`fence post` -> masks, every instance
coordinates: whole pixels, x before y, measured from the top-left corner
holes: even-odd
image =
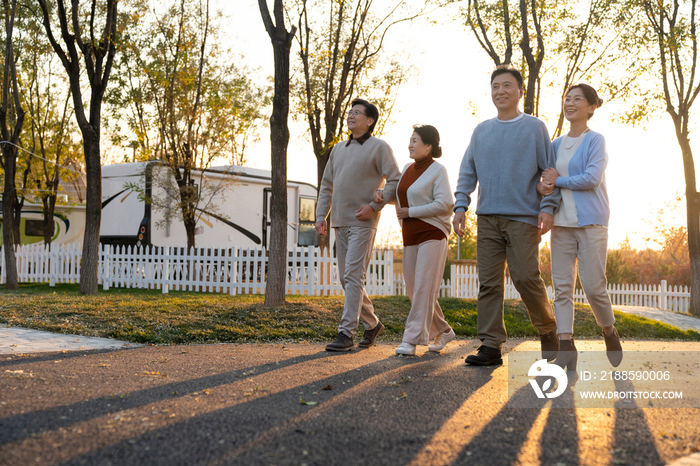
[[[394,291],[393,281],[394,275],[394,269],[393,250],[390,250],[387,252],[388,256],[387,261],[388,267],[388,271],[386,270],[384,271],[385,281],[385,289],[387,295],[393,295]]]
[[[101,246],[101,254],[103,259],[102,268],[103,273],[102,276],[102,281],[103,291],[106,291],[110,289],[110,285],[111,275],[110,271],[111,263],[110,258],[112,245],[105,246],[103,243]]]
[[[451,292],[451,298],[455,298],[459,297],[457,293],[457,289],[456,268],[457,267],[455,264],[451,264],[450,266],[450,270]]]
[[[164,256],[163,263],[163,272],[161,275],[161,288],[163,294],[168,294],[169,290],[170,272],[170,265],[171,247],[167,247],[167,255]],[[164,247],[161,247],[161,253],[164,252]]]
[[[661,283],[659,288],[660,294],[660,308],[665,310],[669,310],[668,303],[667,305],[668,297],[668,291],[667,280],[661,280]]]

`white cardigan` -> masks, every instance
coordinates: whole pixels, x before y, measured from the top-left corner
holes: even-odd
[[[454,200],[446,168],[439,163],[435,162],[429,166],[407,190],[407,195],[409,206],[409,217],[419,219],[442,230],[448,238],[451,231],[451,222]],[[414,163],[410,163],[404,167],[397,189],[406,170]],[[396,202],[401,208],[400,202],[397,194]]]

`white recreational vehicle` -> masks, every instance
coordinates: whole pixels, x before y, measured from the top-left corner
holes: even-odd
[[[52,238],[52,244],[81,243],[83,239],[85,224],[85,206],[80,204],[76,205],[62,205],[56,204],[54,211],[54,234]],[[31,244],[44,242],[43,205],[25,202],[22,209],[20,225],[21,244]],[[0,245],[3,245],[2,228],[2,224],[3,212],[0,208]]]
[[[100,240],[103,244],[121,245],[186,246],[187,242],[186,231],[176,212],[177,205],[176,201],[168,202],[168,191],[163,181],[174,183],[166,165],[159,162],[142,162],[102,166],[102,210]],[[197,247],[270,247],[270,223],[271,173],[264,170],[233,166],[225,166],[196,171],[194,178],[200,183],[206,184],[209,199],[205,196],[198,207],[199,216],[195,233]],[[314,227],[317,193],[316,186],[302,182],[288,181],[288,247],[318,245],[318,237]],[[154,199],[153,203],[145,202],[144,197]]]

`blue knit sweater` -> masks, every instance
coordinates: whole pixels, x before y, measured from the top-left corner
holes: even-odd
[[[604,137],[600,133],[589,131],[579,145],[568,165],[569,177],[558,177],[555,183],[557,187],[571,189],[575,202],[579,227],[590,225],[608,225],[610,213],[608,194],[606,189],[605,172],[608,160]],[[555,154],[562,142],[563,136],[556,139],[553,143]]]
[[[554,152],[546,126],[538,119],[529,115],[524,115],[516,121],[501,121],[496,118],[482,122],[475,129],[461,164],[455,197],[455,212],[467,210],[471,202],[471,194],[479,183],[478,201],[476,211],[476,215],[493,215],[538,226],[538,216],[541,211],[553,214],[562,198],[558,189],[551,195],[544,198],[537,193],[536,186],[544,170],[554,166]]]

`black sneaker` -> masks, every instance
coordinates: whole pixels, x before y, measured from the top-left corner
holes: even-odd
[[[378,336],[382,334],[384,330],[384,325],[380,322],[373,329],[369,330],[365,330],[362,341],[358,345],[359,347],[364,348],[368,348],[374,345]]]
[[[559,342],[556,327],[553,330],[546,334],[540,334],[542,358],[550,362],[556,359],[559,349]]]
[[[341,331],[333,342],[328,344],[325,349],[327,351],[333,351],[337,352],[350,351],[354,348],[354,344],[353,339]]]
[[[500,350],[482,345],[478,349],[476,355],[470,355],[465,359],[466,364],[473,365],[483,366],[496,365],[502,365],[503,363]]]

